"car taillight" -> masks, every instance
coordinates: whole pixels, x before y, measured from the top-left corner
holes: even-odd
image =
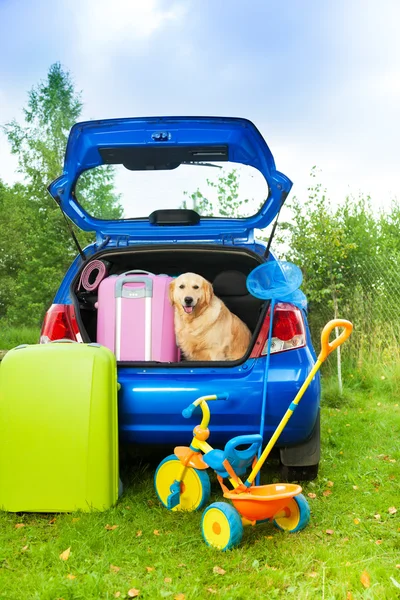
[[[40,343],[47,343],[55,340],[64,339],[70,339],[74,341],[82,342],[82,339],[76,319],[75,312],[73,305],[53,304],[47,312],[45,316],[40,338]]]
[[[271,345],[271,354],[306,346],[306,340],[304,324],[302,314],[300,309],[288,303],[276,303],[274,311],[274,315]],[[269,310],[267,316],[264,322],[250,357],[256,358],[267,354],[269,329],[270,323],[270,312]]]

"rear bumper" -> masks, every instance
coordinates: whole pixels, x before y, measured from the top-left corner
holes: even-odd
[[[119,417],[121,442],[147,444],[186,444],[190,442],[193,428],[200,420],[196,413],[188,420],[182,417],[182,410],[201,395],[229,393],[229,400],[211,402],[210,445],[222,445],[234,435],[259,432],[265,373],[266,358],[262,358],[250,359],[240,366],[219,368],[169,368],[165,366],[145,369],[141,368],[118,366],[118,377],[121,387],[119,394]],[[270,437],[313,366],[314,360],[309,348],[305,347],[271,356],[268,378],[264,436],[266,440]],[[280,437],[276,446],[300,444],[309,437],[317,419],[320,397],[320,379],[318,373]]]

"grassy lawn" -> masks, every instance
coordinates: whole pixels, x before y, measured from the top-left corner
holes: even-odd
[[[34,344],[38,343],[40,334],[40,328],[30,327],[18,327],[2,326],[0,323],[0,351],[8,350],[22,344]]]
[[[241,547],[226,553],[208,549],[201,539],[199,513],[181,514],[171,513],[161,507],[156,498],[152,482],[154,467],[141,463],[124,470],[126,489],[117,506],[105,513],[49,515],[0,513],[0,597],[8,600],[24,598],[46,600],[65,599],[129,598],[129,590],[140,590],[140,598],[205,599],[311,598],[337,599],[348,598],[392,599],[400,597],[400,478],[399,468],[400,410],[395,386],[382,380],[379,387],[361,379],[339,407],[332,392],[332,385],[326,384],[327,395],[322,408],[323,459],[318,479],[303,486],[311,508],[311,523],[299,534],[284,534],[268,524],[246,529]],[[276,473],[271,467],[264,475],[264,482],[276,479]],[[213,500],[221,499],[217,485],[213,485]],[[60,554],[69,548],[68,560],[60,560]]]

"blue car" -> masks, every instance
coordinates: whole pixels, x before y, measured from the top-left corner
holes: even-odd
[[[120,441],[133,444],[174,446],[190,442],[195,421],[183,419],[182,410],[198,397],[211,394],[228,394],[230,399],[213,403],[210,428],[213,447],[220,447],[235,435],[259,433],[263,395],[266,391],[264,439],[269,438],[310,371],[316,359],[307,322],[306,307],[278,301],[275,308],[270,363],[266,372],[266,356],[269,325],[269,302],[254,298],[246,289],[246,278],[253,269],[267,260],[276,260],[269,245],[255,238],[255,230],[265,229],[277,215],[292,186],[291,181],[276,169],[272,153],[258,130],[249,120],[238,118],[196,117],[154,117],[104,120],[78,123],[71,130],[66,151],[63,174],[49,186],[49,191],[67,217],[83,231],[95,231],[95,242],[81,251],[68,270],[45,317],[41,335],[42,343],[66,337],[79,342],[96,342],[96,293],[83,295],[76,291],[81,272],[88,260],[101,259],[107,262],[110,274],[136,269],[175,276],[188,271],[198,273],[213,283],[215,294],[248,325],[253,335],[246,356],[234,362],[182,362],[165,364],[152,362],[118,362]],[[228,165],[243,166],[260,176],[266,191],[263,202],[256,205],[246,198],[246,214],[240,215],[212,214],[204,215],[182,203],[173,204],[174,187],[168,183],[174,174],[186,169],[193,182],[202,169]],[[277,448],[281,466],[281,477],[286,480],[309,480],[316,477],[320,458],[320,380],[318,374],[307,390],[303,400],[278,440]],[[137,177],[138,187],[130,187],[140,197],[131,206],[131,212],[139,211],[138,217],[113,219],[94,217],[85,204],[85,194],[79,195],[79,185],[88,170],[109,169],[111,165]],[[145,182],[161,176],[157,196],[148,201],[141,200]],[[210,200],[208,204],[209,214],[216,202]]]

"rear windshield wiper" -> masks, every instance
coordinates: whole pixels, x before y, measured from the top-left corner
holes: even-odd
[[[185,161],[180,164],[183,164],[193,166],[204,166],[217,168],[222,169],[223,167],[219,165],[217,165],[213,163],[202,162],[194,161]]]

